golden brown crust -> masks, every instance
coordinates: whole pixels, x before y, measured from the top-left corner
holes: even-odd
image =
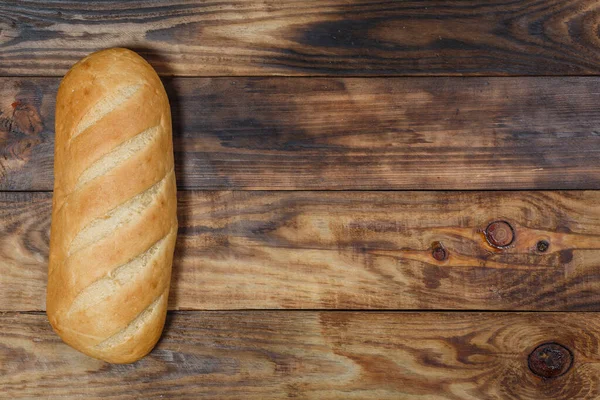
[[[135,361],[149,352],[158,340],[164,324],[177,228],[175,183],[170,111],[167,97],[159,78],[149,64],[132,51],[116,48],[93,53],[79,62],[66,74],[58,90],[56,109],[55,174],[47,299],[47,314],[54,329],[66,343],[91,356],[111,362],[126,363]]]

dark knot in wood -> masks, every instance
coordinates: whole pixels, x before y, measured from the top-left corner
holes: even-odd
[[[502,221],[496,221],[489,224],[485,231],[485,235],[486,239],[491,246],[498,248],[504,248],[512,244],[515,236],[514,231],[512,227],[508,222]]]
[[[443,261],[447,259],[448,257],[448,252],[440,242],[434,242],[432,245],[432,257],[438,261]]]
[[[550,245],[551,244],[547,241],[545,240],[541,240],[537,243],[536,247],[539,253],[540,252],[546,252],[548,249]]]
[[[529,355],[528,364],[531,371],[538,376],[546,379],[559,377],[567,372],[573,363],[573,356],[569,349],[557,343],[547,343],[539,346]]]

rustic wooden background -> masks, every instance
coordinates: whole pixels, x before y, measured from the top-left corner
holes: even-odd
[[[34,398],[75,397],[257,399],[600,399],[600,178],[600,2],[596,0],[426,0],[392,1],[373,0],[103,1],[0,1],[0,396]],[[84,356],[62,343],[47,323],[44,304],[52,188],[54,97],[61,77],[81,56],[113,45],[131,48],[147,58],[162,76],[172,102],[180,226],[167,325],[159,345],[148,357],[132,365],[110,365]],[[492,221],[506,221],[514,230],[515,241],[507,248],[493,248],[485,237],[486,228]]]

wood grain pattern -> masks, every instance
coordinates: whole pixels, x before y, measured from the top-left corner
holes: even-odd
[[[44,315],[6,314],[0,317],[0,386],[7,397],[42,398],[51,393],[56,397],[162,398],[261,399],[299,398],[306,399],[445,399],[521,399],[597,399],[600,395],[600,348],[600,315],[593,313],[566,314],[562,313],[396,313],[314,312],[192,312],[170,314],[162,341],[148,357],[132,365],[111,365],[87,357],[66,346],[51,330]],[[528,356],[537,345],[548,341],[560,343],[570,349],[574,357],[573,365],[562,377],[546,380],[531,374],[527,364]]]
[[[74,62],[90,52],[107,47],[126,46],[140,52],[151,61],[162,75],[212,76],[251,75],[567,75],[598,74],[600,70],[600,41],[597,34],[600,6],[596,0],[449,1],[439,0],[389,1],[370,0],[284,1],[245,0],[212,2],[206,1],[101,1],[91,5],[70,1],[38,1],[5,1],[0,6],[0,75],[63,75]]]
[[[600,399],[600,190],[600,176],[600,79],[589,75],[600,75],[600,2],[593,0],[420,0],[400,1],[356,0],[92,1],[0,1],[0,389],[6,398],[137,398],[282,399]],[[167,322],[162,340],[149,356],[132,365],[111,365],[86,357],[64,344],[50,329],[44,309],[52,189],[54,99],[60,78],[75,62],[92,51],[115,46],[126,46],[141,53],[162,75],[172,104],[180,226]],[[564,345],[575,361],[563,376],[547,380],[531,372],[527,356],[543,342]],[[494,220],[506,221],[513,226],[516,240],[506,249],[494,249],[485,239],[484,228]],[[392,190],[478,190],[469,192],[399,191]]]
[[[594,78],[415,78],[359,79],[253,78],[231,79],[179,78],[165,81],[173,109],[177,176],[179,189],[243,189],[247,190],[300,189],[375,189],[379,190],[406,189],[600,189],[600,114],[596,111],[600,98],[600,79]],[[58,83],[56,79],[0,78],[0,175],[0,190],[52,190],[54,95]]]
[[[178,207],[180,226],[174,266],[170,303],[170,309],[437,309],[528,310],[600,310],[600,294],[596,289],[600,282],[600,191],[549,192],[258,192],[179,192]],[[50,193],[0,193],[0,278],[5,289],[0,292],[0,310],[44,310],[44,294],[50,203]],[[517,233],[514,244],[509,249],[497,250],[488,245],[483,233],[489,223],[498,219],[510,222]],[[448,254],[447,260],[437,261],[432,254],[432,245],[441,242]],[[550,246],[546,252],[539,252],[536,247],[539,240],[546,240]]]
[[[0,191],[0,311],[9,310],[18,310],[45,309],[45,304],[51,212],[51,198],[48,193],[38,193],[20,192],[7,194]]]
[[[55,105],[55,97],[59,83],[57,79],[29,78],[25,80],[8,78],[0,78],[0,190],[52,190],[53,186],[54,119]]]

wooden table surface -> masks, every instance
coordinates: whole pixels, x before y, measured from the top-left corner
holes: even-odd
[[[0,1],[0,398],[62,398],[357,399],[600,399],[600,3],[596,0],[421,0],[399,1],[364,0],[110,1],[83,2],[59,1]],[[66,345],[52,332],[44,311],[51,204],[55,94],[61,77],[83,55],[115,45],[135,49],[157,69],[168,91],[172,106],[180,224],[167,322],[162,340],[150,355],[133,365],[112,365],[86,357]]]

